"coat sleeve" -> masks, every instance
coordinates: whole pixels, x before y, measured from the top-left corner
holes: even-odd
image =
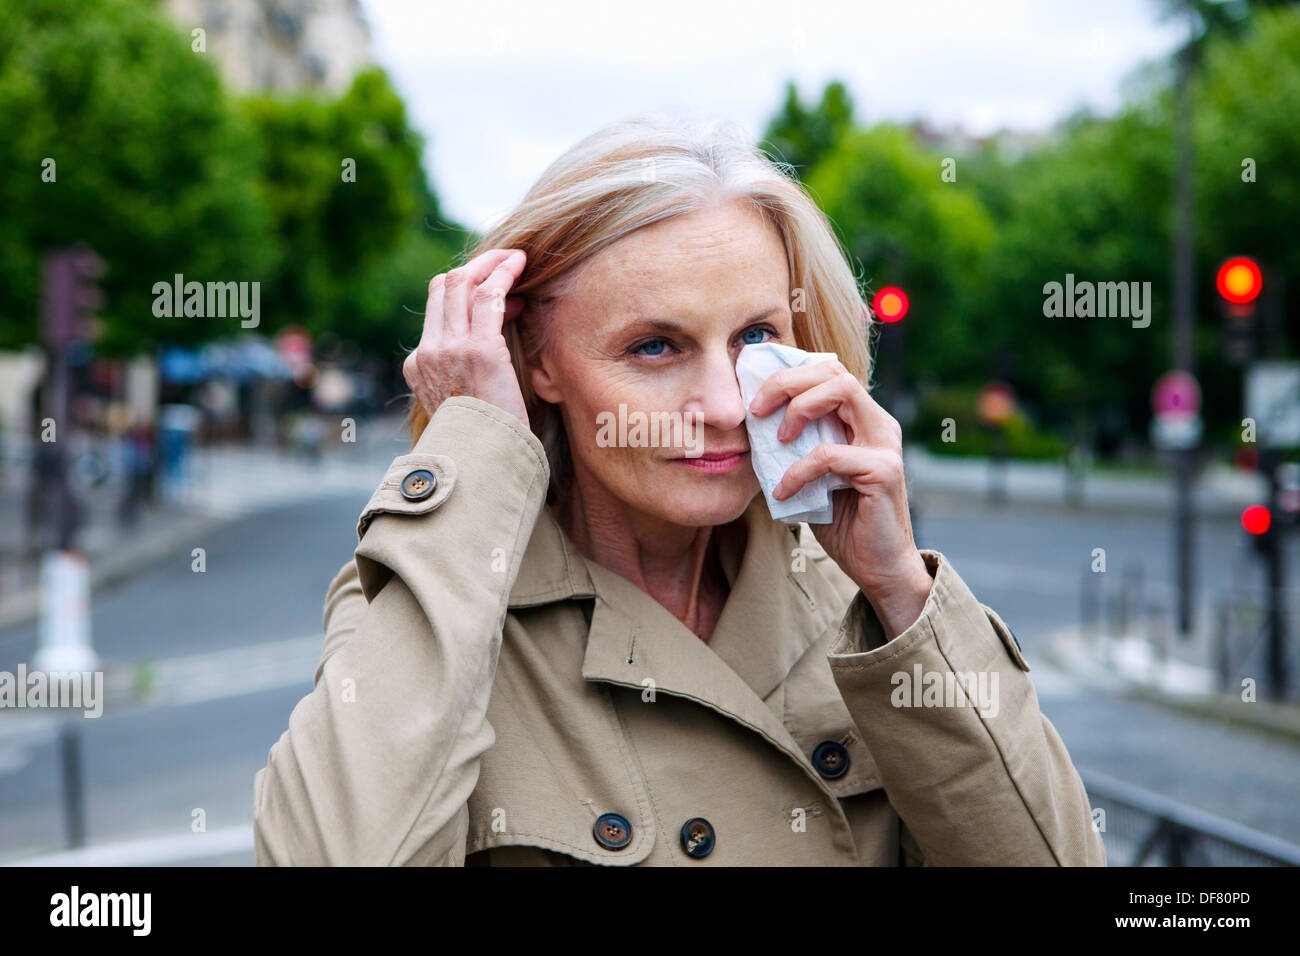
[[[411,453],[396,458],[360,518],[355,556],[330,583],[323,614],[326,634],[313,690],[294,707],[287,730],[274,745],[254,780],[255,854],[258,865],[463,865],[468,827],[467,800],[477,784],[480,758],[496,740],[486,716],[511,589],[543,503],[550,472],[541,442],[508,412],[477,399],[458,395],[441,404]],[[403,481],[419,470],[435,476],[430,495],[425,474]]]
[[[1040,711],[1028,668],[1013,634],[992,610],[979,603],[947,560],[938,551],[920,551],[935,581],[919,619],[888,643],[867,598],[859,591],[850,604],[828,658],[836,684],[878,767],[886,793],[927,865],[1106,865],[1103,844],[1095,828],[1086,791],[1057,731]]]

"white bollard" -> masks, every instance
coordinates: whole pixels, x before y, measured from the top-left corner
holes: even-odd
[[[99,660],[92,647],[90,613],[88,564],[83,554],[76,551],[47,551],[43,557],[41,586],[42,604],[37,650],[32,662],[35,670],[46,672],[86,672],[98,670]]]

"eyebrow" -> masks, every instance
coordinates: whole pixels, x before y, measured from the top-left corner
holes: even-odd
[[[679,323],[672,320],[651,318],[643,318],[639,317],[633,319],[631,324],[647,326],[658,331],[669,332],[683,332],[683,326]],[[769,317],[780,310],[781,306],[773,306],[755,313],[740,321],[740,325],[748,325]]]

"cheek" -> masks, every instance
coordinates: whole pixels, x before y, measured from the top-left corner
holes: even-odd
[[[685,401],[686,390],[670,371],[630,368],[625,364],[605,361],[587,363],[576,359],[566,368],[565,417],[573,453],[600,482],[621,497],[640,501],[673,477],[689,478],[688,473],[664,460],[680,453],[666,447],[635,443],[633,420],[657,412],[678,412]],[[620,417],[625,424],[623,435],[633,443],[618,444]]]

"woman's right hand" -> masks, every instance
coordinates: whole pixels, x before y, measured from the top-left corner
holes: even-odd
[[[502,329],[504,322],[517,316],[523,309],[522,299],[505,295],[521,274],[527,257],[520,250],[492,249],[448,273],[436,275],[430,283],[422,336],[417,348],[408,355],[403,366],[404,378],[430,418],[446,398],[456,395],[470,396],[489,402],[516,416],[527,427],[529,423],[526,408]]]

